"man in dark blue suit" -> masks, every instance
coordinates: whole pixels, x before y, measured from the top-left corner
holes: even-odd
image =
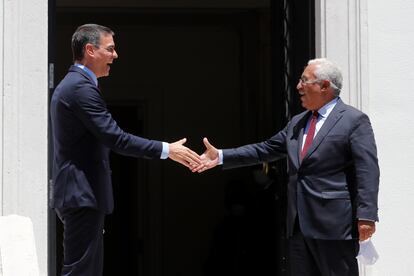
[[[53,169],[53,177],[50,193],[50,206],[55,209],[64,226],[64,260],[62,275],[81,276],[97,276],[102,275],[103,265],[103,231],[105,215],[112,212],[114,206],[109,161],[109,151],[112,150],[120,154],[151,159],[159,158],[164,159],[169,158],[191,168],[200,163],[200,159],[197,154],[184,146],[185,138],[170,144],[164,142],[146,139],[124,132],[117,124],[108,111],[97,84],[100,77],[108,76],[111,64],[118,57],[113,38],[114,32],[106,27],[94,24],[86,24],[78,28],[72,36],[72,48],[74,64],[64,78],[56,88],[52,97],[50,108],[54,146]]]
[[[325,59],[310,60],[297,85],[303,107],[308,110],[293,117],[286,127],[268,140],[261,143],[247,145],[232,149],[218,150],[204,138],[206,150],[202,156],[202,164],[192,170],[200,172],[222,164],[225,169],[273,161],[287,156],[289,180],[288,184],[287,233],[289,237],[289,249],[290,276],[358,276],[358,267],[356,257],[359,247],[358,240],[363,241],[370,238],[375,231],[375,223],[378,219],[377,204],[379,185],[379,170],[374,135],[368,116],[360,111],[342,102],[339,95],[342,84],[342,74],[336,65]]]

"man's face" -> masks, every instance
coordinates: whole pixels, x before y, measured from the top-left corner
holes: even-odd
[[[115,44],[112,35],[108,34],[105,35],[101,35],[100,44],[99,48],[94,47],[94,51],[93,62],[91,70],[96,74],[97,78],[109,75],[110,67],[114,59],[118,58],[117,52],[115,50]]]
[[[302,106],[308,110],[316,111],[328,102],[327,97],[327,93],[326,89],[322,89],[322,85],[323,81],[316,78],[314,74],[316,67],[315,63],[307,66],[303,72],[301,77],[297,85],[297,89],[299,93],[302,105]]]

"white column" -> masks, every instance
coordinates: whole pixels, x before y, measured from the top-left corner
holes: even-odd
[[[368,57],[367,14],[367,0],[315,0],[316,24],[316,33],[316,57],[325,57],[337,63],[342,69],[344,80],[341,96],[344,101],[368,113],[368,100],[369,91],[368,82]]]
[[[0,215],[3,215],[3,172],[2,167],[3,169],[3,135],[3,97],[2,95],[0,98],[0,155],[0,192]],[[4,71],[4,62],[3,47],[5,39],[4,34],[4,1],[0,1],[0,16],[1,14],[0,21],[0,88],[3,95],[4,87],[4,79],[3,75]]]
[[[33,223],[37,253],[41,275],[47,275],[47,123],[48,89],[47,85],[48,35],[48,0],[2,0],[0,6],[0,42],[0,88],[2,93],[0,101],[1,161],[0,167],[2,196],[0,206],[2,215],[15,214],[30,217]]]

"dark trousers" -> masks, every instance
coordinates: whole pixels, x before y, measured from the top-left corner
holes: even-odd
[[[103,272],[103,231],[105,214],[90,208],[69,208],[67,209],[57,209],[56,212],[63,224],[64,228],[64,237],[63,241],[64,251],[64,261],[61,276],[101,276]]]
[[[356,257],[359,249],[359,243],[355,240],[324,240],[312,239],[304,237],[297,223],[296,224],[294,234],[289,240],[289,256],[290,276],[358,276],[359,274],[358,265]]]

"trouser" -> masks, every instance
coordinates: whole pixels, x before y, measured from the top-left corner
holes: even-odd
[[[64,236],[63,240],[64,254],[64,260],[61,275],[64,276],[101,276],[103,272],[103,256],[104,252],[103,243],[103,231],[105,214],[94,209],[82,207],[83,208],[60,208],[55,210],[63,224],[64,228]]]
[[[357,259],[356,258],[359,248],[359,244],[357,240],[325,240],[311,239],[303,236],[303,235],[297,222],[295,228],[293,235],[289,240],[288,246],[289,252],[289,258],[290,276],[359,276]]]

